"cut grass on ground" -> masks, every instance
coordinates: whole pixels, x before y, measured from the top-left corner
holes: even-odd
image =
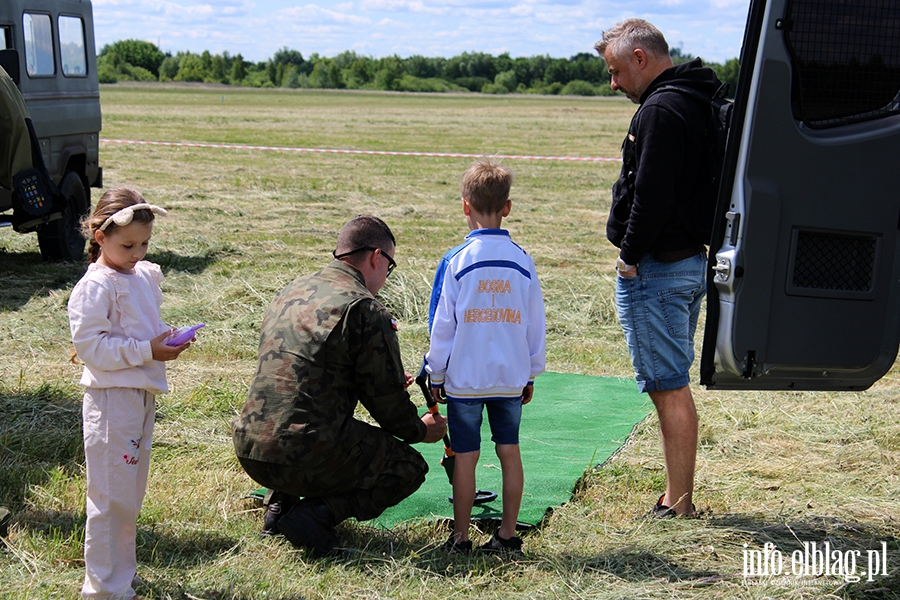
[[[467,234],[459,205],[459,178],[470,158],[320,154],[102,144],[100,153],[107,188],[129,184],[171,213],[157,222],[149,256],[165,270],[163,318],[172,325],[206,322],[196,344],[168,369],[171,392],[159,399],[149,491],[138,524],[139,591],[144,597],[181,599],[332,598],[897,598],[900,585],[900,528],[896,500],[900,495],[900,383],[896,369],[865,393],[751,393],[695,391],[701,424],[695,501],[702,516],[691,521],[642,519],[662,489],[664,476],[655,416],[643,422],[613,460],[582,477],[572,501],[554,511],[542,527],[525,533],[525,560],[448,557],[437,549],[447,536],[446,523],[419,523],[382,530],[360,523],[341,526],[343,543],[360,551],[350,561],[317,561],[277,540],[260,540],[261,509],[242,496],[255,487],[238,466],[231,447],[229,423],[240,409],[255,365],[259,323],[270,300],[292,278],[327,264],[338,228],[355,213],[370,212],[385,218],[398,237],[397,269],[379,296],[399,320],[404,363],[412,371],[427,347],[427,304],[433,270],[441,255]],[[318,148],[570,156],[616,157],[634,105],[619,99],[552,97],[315,92],[162,85],[102,86],[103,138]],[[0,598],[77,598],[83,573],[84,475],[80,428],[80,367],[72,364],[65,304],[84,264],[41,264],[35,237],[2,230],[0,245],[0,503],[13,509],[13,524],[0,556]],[[548,306],[548,370],[602,376],[632,376],[613,304],[615,250],[605,241],[605,221],[618,163],[507,160],[516,174],[508,230],[535,258]],[[855,582],[839,576],[745,578],[745,554],[774,543],[789,570],[791,552],[827,542],[844,557],[860,552],[858,571],[866,570],[867,551],[885,551],[887,574]]]

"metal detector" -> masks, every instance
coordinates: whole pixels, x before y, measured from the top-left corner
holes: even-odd
[[[427,407],[429,412],[435,414],[439,414],[439,408],[431,393],[430,379],[423,363],[415,380],[425,397]],[[455,461],[455,454],[452,449],[449,434],[445,434],[443,438],[444,448],[444,454],[440,462],[447,474],[449,481],[452,487]],[[497,498],[497,493],[489,490],[476,490],[474,502],[475,505],[491,502]],[[453,499],[452,493],[447,499],[452,503]]]

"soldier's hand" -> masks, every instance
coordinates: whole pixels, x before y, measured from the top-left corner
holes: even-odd
[[[446,433],[447,429],[447,419],[442,415],[429,412],[422,416],[422,420],[425,424],[427,428],[427,432],[425,437],[422,441],[426,443],[434,443],[440,441]]]
[[[408,389],[412,384],[414,382],[414,378],[411,373],[406,372],[404,373],[405,377],[405,380],[404,389]]]

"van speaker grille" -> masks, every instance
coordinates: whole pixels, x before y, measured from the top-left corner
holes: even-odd
[[[875,267],[875,260],[877,253],[877,238],[856,236],[838,235],[819,232],[798,231],[792,276],[793,288],[869,293],[873,290]]]

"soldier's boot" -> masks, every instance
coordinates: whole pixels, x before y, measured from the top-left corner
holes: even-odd
[[[298,502],[277,521],[276,529],[295,546],[311,550],[315,556],[320,558],[333,553],[338,545],[338,539],[335,528],[334,516],[325,502],[319,499],[305,499]]]
[[[277,522],[289,511],[298,500],[297,497],[281,492],[270,490],[265,499],[266,509],[261,537],[267,537],[279,534],[276,527]]]

